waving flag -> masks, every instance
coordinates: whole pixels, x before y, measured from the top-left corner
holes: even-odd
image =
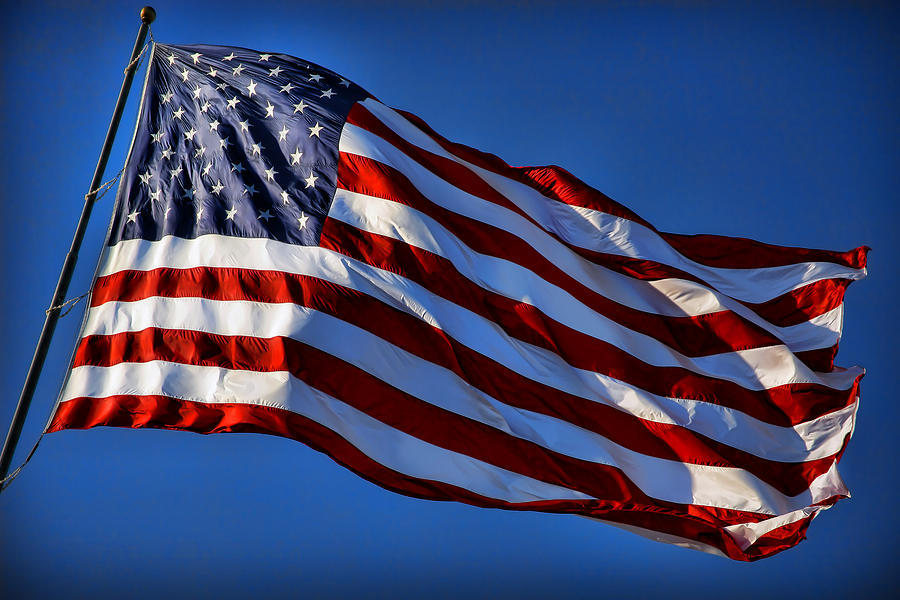
[[[499,508],[568,513],[604,520],[655,538],[743,560],[765,557],[798,543],[818,511],[849,495],[835,468],[853,430],[862,368],[834,368],[846,286],[865,275],[865,248],[842,252],[777,247],[735,237],[667,235],[558,167],[511,167],[497,158],[444,139],[413,115],[390,109],[358,86],[330,71],[289,56],[235,48],[154,45],[137,127],[77,350],[49,431],[105,425],[212,432],[263,432],[300,440],[382,487],[412,496]]]

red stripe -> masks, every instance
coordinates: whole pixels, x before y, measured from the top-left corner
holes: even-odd
[[[864,268],[866,264],[867,245],[847,252],[840,252],[771,245],[743,238],[708,235],[687,235],[658,232],[663,238],[685,256],[698,263],[720,268],[764,268],[808,262],[830,262],[854,268]],[[655,231],[654,227],[631,211],[588,185],[560,167],[554,166],[532,167],[511,167],[495,155],[484,153],[464,145],[452,142],[439,135],[417,116],[404,111],[397,111],[447,151],[472,164],[529,186],[550,199],[603,212],[639,223]]]
[[[806,521],[783,527],[763,537],[746,551],[742,551],[727,533],[698,519],[670,514],[665,508],[632,505],[615,508],[605,501],[546,501],[515,504],[479,495],[463,488],[440,482],[410,477],[377,463],[334,432],[311,420],[290,411],[256,405],[230,404],[207,404],[157,396],[114,396],[106,398],[78,398],[60,404],[47,431],[53,432],[65,429],[84,429],[99,426],[185,430],[199,433],[242,432],[264,433],[298,440],[327,455],[356,474],[388,490],[417,498],[436,500],[454,500],[481,507],[580,514],[633,525],[702,542],[719,549],[732,559],[749,561],[771,555],[791,547],[803,539]]]
[[[829,262],[857,269],[865,268],[869,246],[863,246],[844,252],[772,245],[745,238],[714,235],[688,235],[668,233],[660,233],[662,237],[680,253],[696,262],[714,267],[729,268],[762,268],[782,266],[807,262]]]
[[[355,105],[351,111],[347,121],[380,137],[400,150],[437,176],[470,194],[508,209],[525,218],[536,226],[541,227],[530,216],[467,168],[448,158],[436,155],[411,144],[402,138],[361,105]],[[552,232],[546,233],[583,258],[611,270],[642,279],[678,278],[696,282],[710,288],[716,289],[700,278],[673,267],[652,261],[620,257],[579,247],[564,240]],[[831,302],[823,306],[815,305],[807,306],[803,303],[796,303],[789,299],[780,301],[776,299],[765,303],[755,304],[744,303],[763,318],[770,321],[767,310],[770,305],[777,306],[781,309],[793,303],[797,312],[791,313],[792,324],[817,316],[837,306]],[[820,294],[830,298],[827,284]],[[785,316],[776,308],[776,313],[784,320]],[[821,283],[809,284],[813,290]],[[343,160],[350,155],[342,154]]]
[[[318,349],[293,339],[278,337],[265,339],[242,336],[226,336],[194,331],[162,329],[146,329],[139,332],[125,332],[108,336],[86,336],[80,343],[73,367],[88,365],[105,367],[121,363],[138,363],[160,360],[175,363],[264,372],[287,371],[314,388],[338,399],[388,426],[431,444],[531,478],[578,491],[614,503],[656,505],[700,517],[719,525],[763,520],[771,516],[760,513],[674,503],[649,497],[618,468],[571,457],[422,401],[393,387],[363,370]]]
[[[758,326],[727,310],[698,316],[671,317],[642,311],[617,303],[587,287],[563,271],[520,238],[506,231],[460,215],[435,204],[421,194],[402,173],[386,165],[361,156],[342,153],[338,170],[338,187],[354,192],[385,199],[409,206],[426,214],[445,227],[473,251],[513,262],[528,269],[546,281],[564,290],[590,308],[630,329],[647,335],[688,356],[701,356],[781,344],[779,340]],[[428,270],[441,275],[434,280],[458,289],[475,285],[457,272],[451,261],[440,259],[441,271]],[[478,298],[479,305],[485,300]]]
[[[834,369],[834,360],[839,346],[835,344],[829,347],[813,350],[795,352],[794,355],[801,361],[814,371],[823,373],[832,372]]]
[[[757,539],[755,543],[745,550],[740,550],[729,535],[723,531],[696,528],[669,514],[620,511],[601,517],[607,520],[691,539],[722,550],[729,558],[745,561],[753,561],[770,556],[792,547],[806,539],[805,533],[813,517],[807,517],[798,521],[776,528]]]
[[[135,300],[155,281],[163,295],[175,290],[188,295],[205,290],[215,289],[214,299],[271,302],[289,301],[283,297],[295,290],[297,302],[354,322],[358,327],[370,329],[385,340],[422,358],[451,370],[476,388],[505,403],[567,421],[594,432],[638,452],[659,458],[712,466],[745,468],[787,495],[796,495],[807,488],[814,478],[828,469],[837,457],[829,457],[806,462],[775,462],[731,447],[681,427],[640,419],[609,406],[567,394],[525,378],[457,343],[442,332],[366,296],[335,286],[330,294],[325,283],[314,279],[292,282],[273,273],[216,271],[202,273],[195,269],[189,272],[171,273],[135,273],[137,278],[121,279],[118,289],[128,289],[129,295],[123,300]],[[218,279],[220,287],[208,283]]]
[[[844,279],[825,279],[805,285],[768,301],[756,304],[743,302],[743,304],[762,316],[769,322],[780,327],[785,327],[798,324],[825,313],[836,308],[842,304],[845,292],[852,280]]]
[[[365,294],[311,277],[272,271],[252,271],[237,269],[197,268],[188,270],[158,269],[151,271],[123,271],[97,280],[92,298],[92,306],[113,300],[132,301],[151,296],[184,297],[203,297],[215,300],[246,300],[277,303],[291,302],[330,314],[366,330],[424,359],[449,369],[495,398],[502,399],[533,394],[537,406],[544,405],[544,398],[558,398],[561,404],[576,401],[575,397],[525,378],[461,344],[442,331],[413,316],[389,306]],[[704,401],[740,410],[762,421],[782,426],[791,426],[840,409],[855,400],[859,378],[849,390],[836,390],[812,384],[792,384],[760,391],[747,390],[731,382],[695,375],[690,381],[682,369],[650,368],[637,386],[658,395]],[[596,371],[615,377],[628,373],[614,365],[599,364]],[[325,242],[339,230],[328,218],[322,233]]]

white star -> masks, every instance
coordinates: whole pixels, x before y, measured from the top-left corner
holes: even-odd
[[[325,98],[331,98],[331,96],[335,95],[335,94],[330,87],[329,89],[323,92],[320,96],[320,97]]]
[[[208,74],[209,77],[213,78],[217,77],[217,70],[215,69],[211,66],[209,71]]]
[[[149,168],[149,166],[144,174],[139,174],[139,178],[140,178],[142,183],[148,185],[149,188],[149,185],[150,179],[152,178],[152,174]]]
[[[310,81],[315,81],[318,83],[322,78],[322,76],[318,74],[312,74],[309,78]]]
[[[225,137],[220,139],[219,142],[220,148],[226,148],[230,145],[230,141],[229,137]]]
[[[196,215],[196,220],[198,224],[200,220],[203,213],[203,207],[201,206],[199,206]]]
[[[235,109],[237,104],[241,102],[240,101],[237,97],[233,97],[226,102],[229,108],[234,109]]]
[[[235,57],[234,53],[233,52],[227,56],[223,57],[223,60],[226,61],[230,61],[234,59]]]
[[[187,69],[186,68],[182,71],[181,76],[184,82],[187,82],[189,77],[189,73]]]
[[[309,128],[311,132],[309,136],[310,138],[313,136],[319,137],[321,139],[319,134],[323,127],[319,125],[319,124],[318,120],[315,125]]]
[[[293,105],[294,107],[294,113],[299,112],[302,114],[304,109],[310,105],[304,103],[302,99],[298,104]]]
[[[250,84],[246,86],[248,90],[248,97],[252,97],[256,92],[255,93],[255,88],[258,84],[254,82],[251,77]]]
[[[263,53],[265,54],[260,54],[259,59],[259,61],[264,62],[268,62],[268,61],[271,56],[271,54],[267,54]]]
[[[173,65],[176,59],[175,55],[174,54],[170,54],[168,57],[168,62],[169,60],[170,65]]]
[[[275,108],[267,99],[266,113],[265,118],[274,117],[274,108]]]
[[[260,143],[255,143],[250,146],[250,150],[252,154],[259,156],[261,155],[261,151],[266,148]]]
[[[151,133],[152,143],[159,143],[161,139],[164,134],[164,132],[160,129],[155,133]]]
[[[286,84],[280,88],[280,91],[286,93],[290,93],[291,90],[294,86],[290,83]]]
[[[205,101],[205,102],[200,108],[201,112],[206,113],[209,109],[211,107],[211,103],[209,101]]]
[[[342,78],[340,82],[339,81],[339,85],[349,88],[350,84],[351,83],[347,80]]]
[[[201,55],[202,54],[198,52],[191,55],[191,59],[192,58],[195,65],[198,64],[198,61]]]
[[[286,137],[290,130],[285,126],[283,126],[281,130],[278,133],[279,137],[279,141],[285,141]]]
[[[207,163],[204,167],[202,171],[202,175],[207,177],[212,167],[212,163]]]
[[[194,157],[197,158],[204,155],[206,150],[205,146],[199,146],[195,151]]]
[[[169,102],[172,98],[174,94],[173,92],[166,92],[160,96],[161,104],[165,104]]]
[[[195,136],[197,132],[192,127],[189,131],[184,133],[187,142],[188,141],[192,141]]]
[[[268,209],[264,211],[260,211],[260,215],[259,213],[258,220],[263,218],[266,222],[273,217],[272,216],[272,215]]]
[[[167,220],[169,212],[173,209],[171,207],[167,207],[164,214],[164,219],[166,219]]]
[[[306,226],[307,220],[310,218],[304,214],[302,210],[301,212],[301,216],[297,219],[299,223],[299,229],[302,230]]]
[[[280,66],[269,71],[269,76],[272,77],[277,77],[280,73],[282,70]]]
[[[244,67],[242,64],[239,64],[238,67],[234,68],[232,72],[235,77],[239,76]]]
[[[232,167],[231,170],[232,172],[236,171],[240,174],[246,169],[241,165],[243,164],[239,162],[237,163],[232,163]]]
[[[221,183],[220,178],[211,188],[212,193],[213,193],[217,195],[223,190],[225,186]]]
[[[254,185],[249,185],[244,184],[244,193],[246,193],[251,196],[255,195],[257,192]]]
[[[194,99],[198,99],[201,93],[202,93],[202,89],[199,85],[192,91],[193,97]]]
[[[283,190],[281,192],[281,196],[284,204],[289,204],[289,196],[287,192]]]
[[[179,107],[178,109],[173,112],[173,116],[178,119],[182,119],[185,112],[183,108]]]
[[[311,187],[315,188],[315,183],[318,178],[318,177],[313,174],[315,173],[311,173],[309,177],[303,180],[306,182],[306,187],[307,189]]]
[[[227,217],[226,215],[226,219],[234,220],[234,217],[237,211],[237,210],[233,205],[231,209],[226,211]]]
[[[130,222],[136,222],[136,219],[139,214],[139,211],[135,210],[135,211],[127,215],[129,223]]]
[[[170,175],[173,180],[176,177],[182,172],[182,168],[180,164],[175,168],[170,170]]]
[[[210,132],[215,131],[217,131],[217,128],[220,124],[217,119],[209,123],[210,131]]]
[[[302,152],[298,149],[300,148],[298,146],[295,151],[295,153],[290,154],[291,160],[291,165],[298,164],[300,163],[300,160],[302,156]]]
[[[228,86],[228,84],[224,81],[218,84],[217,84],[216,88],[217,90],[224,91]]]
[[[161,154],[163,159],[168,160],[174,153],[169,146],[167,148],[163,150]]]
[[[150,191],[150,197],[151,201],[159,201],[160,199],[161,190],[158,187],[156,191]]]
[[[264,170],[266,177],[267,181],[274,181],[274,176],[279,173],[275,170],[274,166],[272,168]]]
[[[248,120],[243,120],[245,121],[239,121],[239,125],[242,131],[249,133],[249,129]]]

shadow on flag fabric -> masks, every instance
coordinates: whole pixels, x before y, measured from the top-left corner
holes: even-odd
[[[49,431],[100,426],[275,434],[303,442],[387,490],[421,498],[458,501],[484,507],[576,514],[602,520],[656,539],[747,561],[765,557],[797,544],[820,511],[849,495],[836,466],[852,433],[863,369],[834,367],[846,286],[865,275],[866,247],[840,252],[774,246],[745,239],[666,234],[559,167],[511,167],[496,157],[447,140],[413,115],[387,107],[359,86],[324,68],[289,56],[230,47],[154,45],[133,141],[79,340]]]

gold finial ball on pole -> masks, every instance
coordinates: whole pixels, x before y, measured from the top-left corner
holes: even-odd
[[[148,25],[154,21],[156,17],[156,11],[150,6],[146,6],[141,9],[140,16],[142,23]]]

